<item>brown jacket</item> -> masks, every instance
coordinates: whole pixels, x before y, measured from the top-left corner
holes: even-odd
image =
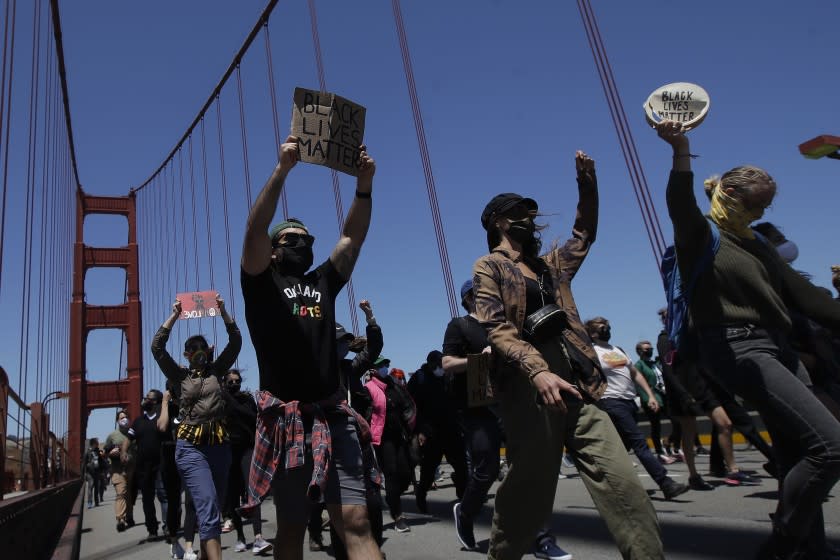
[[[503,376],[515,372],[526,376],[551,369],[538,350],[520,336],[526,313],[526,295],[525,278],[507,250],[497,247],[489,254],[478,259],[473,268],[476,315],[488,332],[489,343],[496,357],[497,377],[504,389]],[[606,389],[607,382],[600,369],[597,355],[592,348],[590,339],[579,316],[571,289],[571,282],[587,255],[596,236],[598,216],[598,201],[597,182],[593,172],[591,180],[583,174],[578,176],[579,201],[571,239],[561,246],[557,244],[546,254],[541,257],[551,275],[556,303],[566,312],[570,328],[564,331],[565,338],[590,360],[590,364],[581,364],[585,370],[579,385],[594,399],[598,399]]]

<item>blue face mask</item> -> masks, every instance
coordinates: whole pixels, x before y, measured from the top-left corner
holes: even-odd
[[[386,365],[376,370],[377,371],[377,375],[381,378],[386,378],[388,377],[389,369]]]

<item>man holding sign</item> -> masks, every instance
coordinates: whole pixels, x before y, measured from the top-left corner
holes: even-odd
[[[246,319],[258,360],[260,375],[256,447],[251,472],[245,514],[273,489],[278,524],[274,558],[302,558],[303,540],[313,501],[325,502],[331,519],[351,559],[372,559],[382,554],[372,537],[367,515],[365,477],[361,446],[369,432],[368,424],[346,405],[346,389],[341,386],[336,336],[335,299],[351,275],[369,227],[372,206],[371,195],[375,162],[360,145],[356,191],[341,236],[328,259],[312,270],[314,238],[300,220],[289,218],[268,230],[287,176],[300,158],[298,138],[290,135],[280,149],[280,161],[251,209],[246,228],[241,265],[241,281],[246,310]],[[291,424],[306,433],[305,439],[283,442],[284,426]],[[278,446],[285,461],[274,462],[271,455]]]

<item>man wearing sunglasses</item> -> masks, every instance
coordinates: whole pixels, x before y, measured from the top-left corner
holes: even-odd
[[[346,389],[341,386],[336,336],[335,299],[352,273],[371,220],[371,195],[375,164],[364,146],[360,146],[356,192],[340,237],[328,259],[312,270],[314,238],[302,221],[290,217],[270,228],[286,178],[299,159],[298,139],[292,135],[281,145],[280,160],[250,211],[243,246],[241,279],[247,322],[258,361],[260,376],[256,446],[248,489],[249,501],[242,511],[246,514],[273,489],[277,519],[276,558],[300,558],[313,495],[326,506],[351,559],[368,559],[380,556],[368,519],[360,435],[365,435],[365,424],[346,405]],[[278,425],[302,425],[306,442],[284,441]],[[278,465],[270,459],[275,447],[285,447],[285,461]]]

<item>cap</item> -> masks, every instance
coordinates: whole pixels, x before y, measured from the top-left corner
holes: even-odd
[[[336,340],[346,340],[344,339],[350,340],[355,339],[355,335],[348,333],[342,325],[336,322]]]
[[[481,215],[481,222],[484,229],[487,230],[491,220],[496,216],[512,208],[518,204],[523,203],[527,205],[530,209],[534,211],[538,209],[538,205],[536,201],[530,198],[526,198],[516,193],[503,193],[495,196],[491,200],[485,207]]]
[[[442,352],[437,350],[433,350],[427,354],[426,363],[433,363],[431,362],[437,363],[441,361],[443,356]]]
[[[466,296],[468,294],[472,291],[473,285],[473,280],[469,279],[462,284],[460,291],[461,300],[463,300]]]
[[[378,358],[374,361],[374,365],[377,366],[390,365],[390,359],[389,359],[382,355],[381,355],[377,357]]]
[[[299,228],[304,230],[309,234],[307,227],[299,219],[295,218],[288,218],[287,220],[280,222],[276,224],[270,229],[269,234],[269,238],[273,241],[278,234],[282,231],[289,228]]]

